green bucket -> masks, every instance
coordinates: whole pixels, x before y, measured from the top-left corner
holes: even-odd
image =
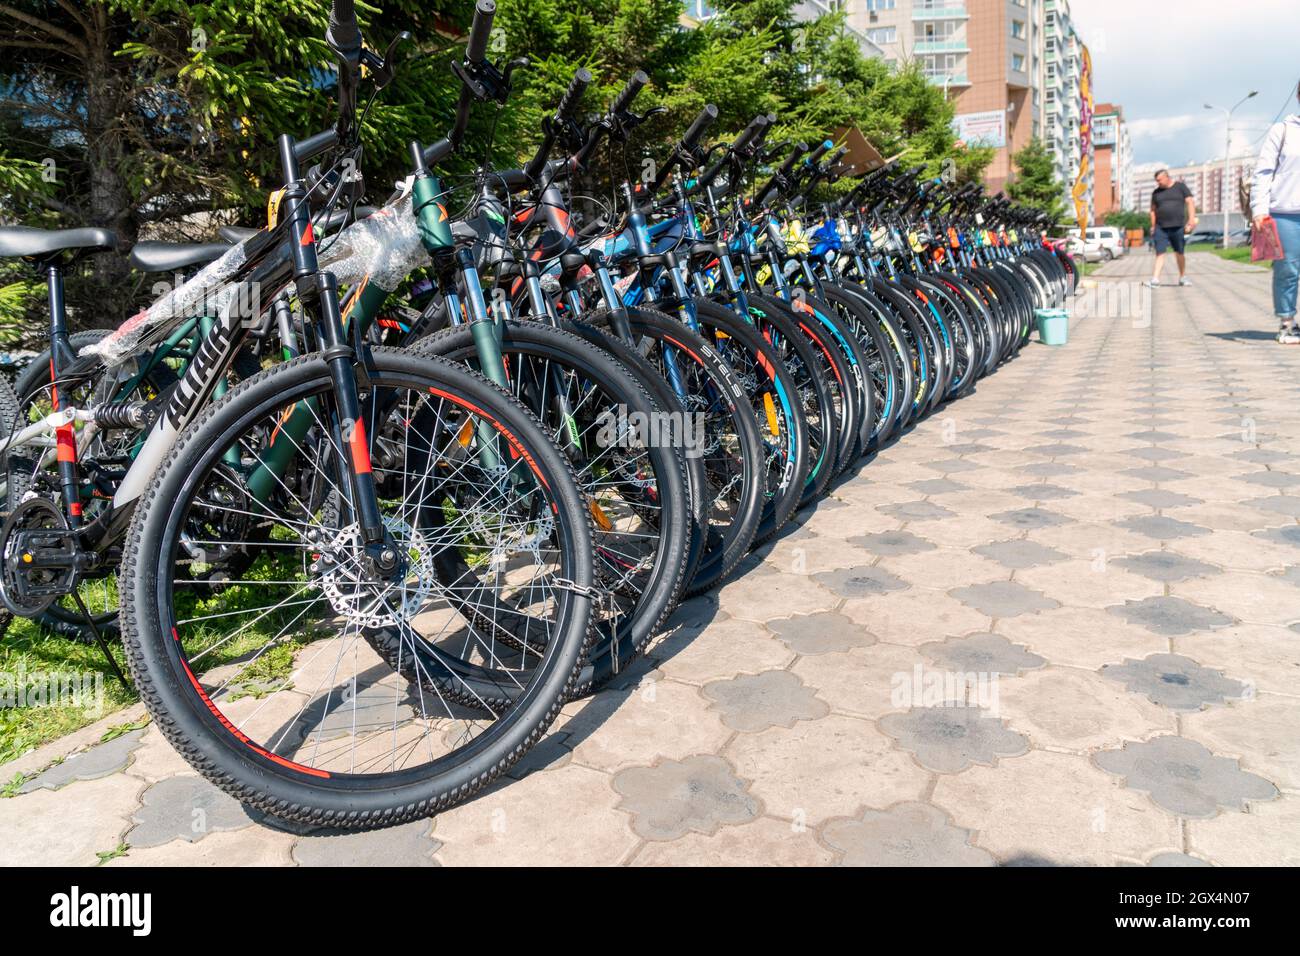
[[[1051,346],[1064,346],[1068,340],[1068,322],[1069,314],[1066,310],[1056,309],[1040,309],[1035,311],[1039,338],[1042,343]]]

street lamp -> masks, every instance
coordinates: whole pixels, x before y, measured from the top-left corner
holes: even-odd
[[[1229,160],[1231,136],[1230,126],[1231,116],[1234,111],[1247,101],[1256,96],[1258,91],[1252,91],[1229,110],[1206,103],[1203,107],[1209,110],[1222,110],[1225,114],[1225,154],[1224,158],[1221,207],[1223,227],[1223,236],[1222,241],[1224,250],[1228,247],[1228,218],[1229,198],[1231,194],[1229,182],[1229,172],[1230,164]]]

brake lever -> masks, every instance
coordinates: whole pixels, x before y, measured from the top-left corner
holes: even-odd
[[[394,79],[397,56],[397,47],[413,38],[408,31],[402,31],[391,40],[381,58],[364,47],[361,52],[361,62],[373,75],[376,89],[382,90]]]

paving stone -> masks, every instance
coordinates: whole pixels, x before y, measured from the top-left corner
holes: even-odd
[[[611,787],[609,775],[572,763],[556,770],[531,774],[521,780],[491,787],[471,801],[440,813],[436,819],[437,861],[445,866],[578,866],[609,865],[625,859],[638,844],[627,814],[618,808],[619,796]]]
[[[263,827],[213,833],[196,843],[179,840],[148,848],[131,846],[126,854],[107,861],[104,865],[111,868],[140,867],[164,868],[195,867],[249,868],[288,867],[292,865],[290,854],[294,839],[292,835]]]
[[[561,728],[569,734],[574,763],[611,773],[630,766],[646,764],[658,758],[680,759],[690,754],[716,751],[731,734],[697,688],[661,679],[621,693],[604,692],[583,702],[580,709]]]
[[[743,673],[753,673],[786,666],[799,651],[773,638],[763,626],[754,622],[723,618],[700,634],[669,632],[652,644],[647,655],[664,675],[675,680],[697,685]],[[874,643],[875,638],[859,626],[848,622],[856,630],[858,646]],[[772,621],[773,626],[786,626],[801,619],[797,617]]]
[[[909,483],[909,487],[924,495],[940,495],[969,490],[969,486],[961,484],[945,477],[920,480]]]
[[[1164,515],[1141,515],[1117,522],[1119,526],[1154,539],[1166,540],[1211,534],[1208,529]]]
[[[1272,488],[1290,488],[1300,485],[1300,475],[1277,471],[1262,471],[1240,476],[1237,480]]]
[[[746,675],[708,684],[702,690],[727,727],[740,732],[755,733],[774,727],[791,727],[799,720],[816,720],[829,714],[828,706],[794,674],[783,670],[771,670],[755,676]]]
[[[1121,493],[1120,497],[1158,509],[1179,508],[1202,503],[1201,499],[1161,489],[1144,489]]]
[[[1145,795],[1114,785],[1114,778],[1092,765],[1087,757],[1075,754],[1033,750],[1023,756],[999,762],[998,767],[973,767],[961,774],[939,776],[930,802],[949,813],[955,825],[978,832],[978,844],[1005,866],[1080,865],[1113,866],[1126,861],[1146,859],[1154,853],[1182,845],[1179,819],[1154,811]]]
[[[1244,461],[1257,464],[1273,464],[1293,460],[1295,456],[1290,454],[1273,450],[1258,448],[1252,448],[1235,453],[1232,457]]]
[[[1027,484],[1010,489],[1012,493],[1029,500],[1037,501],[1048,500],[1057,500],[1076,496],[1080,493],[1074,490],[1046,483]]]
[[[161,845],[177,839],[195,843],[212,833],[240,829],[251,826],[263,819],[263,815],[246,807],[202,778],[194,775],[183,775],[164,779],[144,791],[141,805],[132,818],[133,825],[125,840],[132,846],[141,848]]]
[[[1145,598],[1140,601],[1129,601],[1124,604],[1110,607],[1108,611],[1161,635],[1172,636],[1227,626],[1233,623],[1233,619],[1216,610],[1193,604],[1180,598],[1162,596]]]
[[[432,855],[441,844],[431,836],[431,822],[426,819],[378,830],[350,833],[323,833],[298,837],[292,851],[292,858],[298,865],[333,867],[378,866],[428,867],[438,865]]]
[[[1027,475],[1044,478],[1081,473],[1082,468],[1065,462],[1048,461],[1019,466],[1016,470]]]
[[[726,760],[713,755],[695,755],[680,761],[665,761],[653,767],[628,768],[615,776],[611,786],[621,797],[618,807],[632,815],[632,829],[644,839],[665,841],[677,839],[689,832],[711,835],[721,827],[747,822],[758,816],[760,809],[758,801],[748,793],[749,784],[735,775]]]
[[[1114,559],[1114,563],[1133,573],[1166,583],[1180,581],[1222,573],[1222,569],[1212,564],[1191,559],[1170,551],[1152,551],[1137,555],[1128,555]]]
[[[1121,746],[1125,741],[1178,732],[1175,715],[1140,696],[1128,693],[1117,683],[1105,680],[1098,674],[1071,667],[1049,666],[1028,673],[1017,679],[998,682],[997,712],[1013,730],[1027,735],[1033,748],[1088,753],[1100,748]]]
[[[1210,867],[1212,864],[1198,858],[1183,853],[1173,852],[1165,852],[1152,857],[1146,864],[1150,867]]]
[[[995,581],[988,583],[954,589],[948,593],[963,603],[983,613],[996,618],[1012,617],[1060,607],[1058,602],[1016,582],[1010,581]]]
[[[877,510],[904,521],[927,521],[954,518],[956,513],[943,506],[927,501],[920,500],[880,506]]]
[[[934,543],[918,536],[910,531],[900,530],[860,536],[848,539],[849,544],[859,547],[878,555],[903,555],[931,551],[937,547]]]
[[[1169,594],[1212,607],[1234,618],[1252,623],[1286,625],[1300,618],[1300,602],[1292,585],[1272,575],[1255,572],[1229,571],[1208,579],[1175,583],[1169,587]]]
[[[865,810],[856,817],[833,819],[822,826],[820,833],[821,841],[838,853],[838,863],[845,866],[981,867],[995,865],[993,857],[985,851],[971,845],[973,834],[969,831],[952,825],[943,811],[924,803],[910,802],[897,805],[887,810]]]
[[[1028,742],[1024,736],[1007,729],[1001,720],[987,715],[980,707],[955,706],[913,707],[907,713],[888,714],[878,722],[881,730],[894,739],[898,746],[913,753],[920,766],[941,773],[957,773],[974,764],[993,765],[999,757],[1017,756],[1026,752]]]
[[[47,770],[28,780],[18,788],[18,793],[23,794],[39,789],[57,790],[75,781],[96,779],[123,770],[131,760],[134,752],[140,747],[144,728],[123,734],[112,740],[71,756]]]
[[[0,865],[8,867],[63,867],[95,865],[98,861],[97,852],[114,850],[121,843],[131,813],[139,804],[140,779],[118,773],[55,790],[41,789],[7,799],[0,797]]]
[[[1053,512],[1038,508],[1024,508],[990,515],[995,520],[1022,530],[1033,530],[1057,526],[1069,523],[1072,519]]]
[[[979,463],[959,458],[952,458],[928,463],[922,462],[923,466],[946,474],[953,473],[958,473],[977,470],[983,467]]]
[[[1268,541],[1283,545],[1287,545],[1296,548],[1300,548],[1300,525],[1291,525],[1286,527],[1270,529],[1265,531],[1255,532],[1253,536]]]
[[[1191,852],[1222,866],[1276,866],[1293,867],[1300,866],[1300,850],[1295,841],[1295,834],[1300,831],[1300,795],[1284,793],[1280,799],[1265,803],[1252,804],[1248,814],[1222,813],[1213,819],[1187,821],[1188,839]]]
[[[835,653],[875,644],[877,639],[860,624],[837,612],[822,612],[814,615],[801,615],[769,622],[768,628],[794,653],[802,656]]]
[[[1183,721],[1184,735],[1205,744],[1217,753],[1238,757],[1244,769],[1262,776],[1284,789],[1300,792],[1300,735],[1295,732],[1300,723],[1300,698],[1260,692],[1247,701],[1188,715]]]
[[[1170,482],[1192,477],[1191,473],[1164,466],[1148,466],[1124,470],[1121,474],[1138,479],[1161,483]]]
[[[1058,562],[1066,559],[1067,555],[1057,550],[1027,539],[1012,539],[979,546],[973,549],[977,553],[996,561],[1010,569],[1023,569]]]
[[[908,754],[893,747],[891,741],[868,720],[834,713],[820,720],[798,722],[791,728],[772,728],[757,734],[741,734],[726,749],[739,777],[753,781],[750,794],[761,800],[767,813],[813,828],[828,818],[856,813],[863,806],[883,807],[900,800],[923,800],[931,778]]]
[[[861,565],[856,567],[820,573],[812,576],[815,581],[832,592],[846,598],[854,598],[882,594],[892,591],[905,589],[910,586],[907,582],[883,569],[865,565]]]
[[[1172,710],[1193,712],[1209,705],[1224,703],[1228,698],[1240,698],[1248,692],[1246,685],[1224,676],[1222,672],[1202,666],[1192,659],[1177,654],[1155,654],[1141,660],[1126,660],[1122,665],[1109,665],[1102,668],[1102,675],[1121,682],[1131,692],[1143,694],[1152,701]]]
[[[1171,461],[1180,458],[1187,457],[1187,453],[1172,449],[1160,447],[1144,447],[1124,451],[1123,454],[1153,462]]]
[[[1294,518],[1300,518],[1300,496],[1288,495],[1278,495],[1261,498],[1252,499],[1249,504],[1254,508]]]
[[[1247,800],[1272,800],[1278,795],[1277,788],[1264,778],[1242,771],[1237,760],[1214,755],[1200,743],[1177,736],[1162,736],[1150,741],[1127,743],[1122,749],[1105,751],[1094,755],[1093,760],[1103,770],[1121,776],[1126,787],[1148,793],[1155,804],[1172,813],[1186,817],[1213,817],[1220,808],[1245,812]]]
[[[834,853],[818,843],[814,831],[804,826],[764,817],[745,824],[724,827],[711,835],[688,833],[673,841],[647,843],[637,854],[632,863],[636,866],[749,867],[766,866],[797,867],[830,865],[834,859]]]
[[[1027,650],[1024,646],[1013,643],[1000,635],[988,632],[979,632],[962,637],[928,643],[921,646],[919,650],[934,662],[959,672],[1014,675],[1043,666],[1046,659]]]
[[[1083,454],[1091,450],[1085,447],[1061,442],[1057,442],[1029,447],[1024,450],[1030,453],[1041,455],[1045,457],[1053,458]]]
[[[774,571],[761,575],[755,574],[743,575],[726,583],[719,592],[720,607],[736,618],[763,623],[774,618],[831,609],[839,601],[837,597],[805,576]]]
[[[1125,437],[1137,440],[1155,443],[1175,441],[1181,439],[1183,436],[1173,433],[1157,430],[1159,429],[1148,429],[1146,430],[1133,432],[1126,435]]]

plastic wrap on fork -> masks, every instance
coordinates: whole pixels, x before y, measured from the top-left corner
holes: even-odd
[[[165,293],[150,306],[134,315],[107,337],[80,350],[80,355],[98,357],[105,366],[113,366],[135,353],[153,332],[160,330],[164,333],[189,318],[201,314],[221,314],[236,296],[248,292],[241,284],[228,281],[239,271],[246,261],[245,244],[240,243],[207,265],[191,278]]]
[[[370,283],[387,292],[394,291],[414,269],[430,261],[421,239],[418,220],[412,208],[412,195],[407,191],[402,197],[386,205],[368,217],[351,224],[337,234],[321,244],[318,260],[320,268],[333,274],[340,286],[356,284],[368,276]]]

